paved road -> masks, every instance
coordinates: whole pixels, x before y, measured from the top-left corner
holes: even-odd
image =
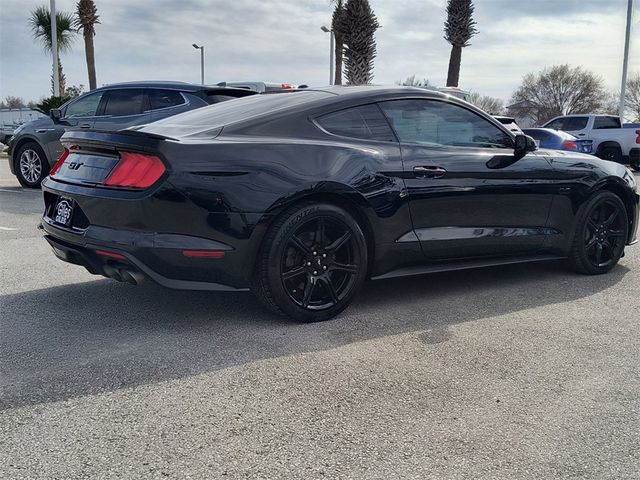
[[[41,208],[40,192],[21,190],[0,161],[0,479],[272,478],[532,478],[640,478],[640,247],[631,248],[614,272],[597,278],[576,275],[555,264],[506,267],[370,283],[349,311],[333,322],[310,325],[293,324],[263,312],[249,295],[177,292],[150,285],[135,287],[99,278],[55,259],[35,228]]]

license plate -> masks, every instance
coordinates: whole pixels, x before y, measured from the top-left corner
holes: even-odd
[[[74,204],[72,200],[64,198],[60,198],[55,208],[54,213],[54,221],[65,226],[71,226],[71,220],[72,222]]]

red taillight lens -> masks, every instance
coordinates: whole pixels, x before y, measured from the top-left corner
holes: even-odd
[[[221,250],[183,250],[182,252],[185,257],[192,258],[206,258],[219,259],[225,257],[225,252]]]
[[[577,150],[577,143],[574,141],[564,141],[563,144],[564,149],[569,150]]]
[[[294,86],[292,84],[286,83],[282,83],[281,86],[281,88],[285,90],[289,90],[294,89]]]
[[[636,144],[640,144],[640,130],[636,130],[637,137],[635,142]]]
[[[69,155],[69,150],[65,148],[64,152],[62,154],[59,159],[51,170],[49,175],[52,177],[56,174],[63,164]]]
[[[114,169],[103,183],[108,186],[127,188],[145,189],[151,186],[165,173],[166,169],[161,160],[155,156],[126,152],[120,152],[121,159]]]

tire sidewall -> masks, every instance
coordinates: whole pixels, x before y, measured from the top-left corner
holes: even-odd
[[[298,321],[307,322],[323,321],[332,318],[345,309],[365,281],[368,263],[366,242],[362,231],[358,223],[342,208],[329,204],[312,204],[289,212],[288,217],[276,233],[270,248],[265,252],[268,256],[267,265],[268,269],[267,276],[270,288],[274,299],[280,308],[290,317]],[[320,217],[330,217],[343,223],[350,229],[357,245],[357,252],[360,269],[350,289],[337,304],[325,310],[314,311],[305,309],[292,302],[285,290],[280,274],[280,264],[283,253],[293,232],[301,225]]]
[[[606,273],[615,267],[622,256],[624,249],[624,245],[610,266],[598,267],[593,265],[588,258],[584,242],[588,219],[594,207],[605,200],[609,200],[617,204],[626,219],[627,213],[624,204],[620,198],[612,192],[604,191],[593,195],[585,204],[579,216],[579,221],[577,222],[574,234],[574,240],[577,258],[586,273],[594,275]],[[624,234],[622,241],[626,243],[626,239],[628,235],[628,223],[624,221]]]
[[[23,187],[32,188],[39,188],[42,181],[49,173],[50,169],[48,161],[41,147],[36,142],[28,142],[23,145],[17,150],[15,158],[15,168],[16,176]],[[41,173],[37,181],[33,183],[24,178],[21,171],[20,162],[21,157],[26,150],[32,150],[37,154],[41,164]]]

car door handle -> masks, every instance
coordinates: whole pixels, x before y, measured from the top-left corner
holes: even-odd
[[[90,124],[82,124],[81,123],[80,128],[84,129],[88,129],[92,127],[91,126]]]
[[[579,133],[578,136],[584,137],[585,135],[585,133]]]
[[[46,128],[42,129],[38,129],[37,128],[36,133],[44,133],[48,132],[55,131],[55,128]]]
[[[440,178],[444,176],[447,172],[444,168],[437,166],[418,166],[413,168],[413,171],[416,178]]]

